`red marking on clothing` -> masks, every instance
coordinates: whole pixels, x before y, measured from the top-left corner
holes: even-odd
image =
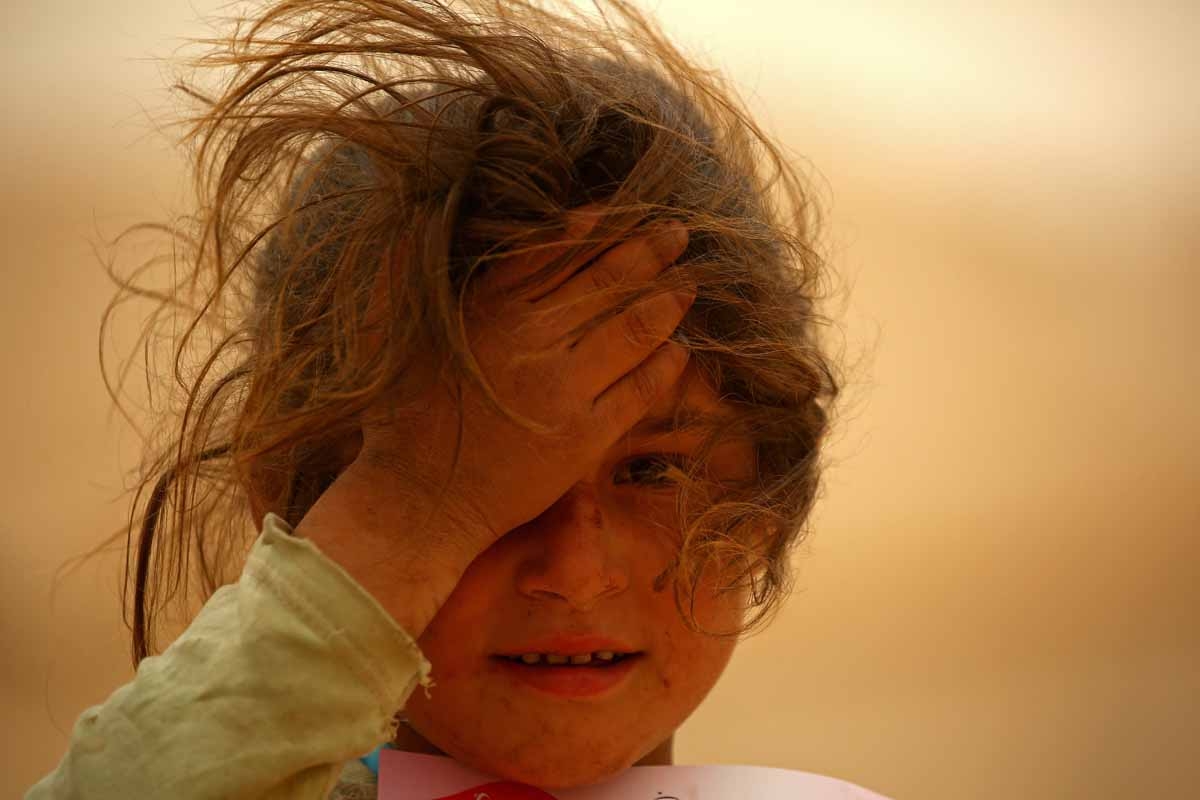
[[[558,800],[554,796],[539,789],[525,784],[507,781],[483,784],[436,800]]]

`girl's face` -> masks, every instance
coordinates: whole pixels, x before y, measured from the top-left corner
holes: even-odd
[[[649,432],[633,430],[544,514],[505,535],[475,560],[418,642],[433,666],[430,698],[421,689],[412,694],[405,711],[411,729],[442,752],[492,775],[552,789],[597,782],[635,763],[668,740],[712,688],[731,656],[734,642],[689,631],[677,610],[671,580],[654,582],[678,551],[679,529],[674,520],[675,490],[661,480],[662,458],[687,458],[699,445],[699,433]],[[696,598],[695,618],[708,631],[730,631],[740,623],[744,596],[733,593],[717,598],[713,578],[705,577]],[[707,413],[730,413],[689,365],[675,388],[651,408],[642,423],[669,414],[678,401]],[[747,439],[724,442],[712,453],[710,475],[721,480],[754,476],[754,447]],[[592,656],[592,663],[604,663],[605,651],[635,653],[607,666],[547,666],[545,655]],[[540,654],[542,663],[526,666],[518,656]]]

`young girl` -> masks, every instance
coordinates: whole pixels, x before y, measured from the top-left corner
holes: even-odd
[[[816,300],[828,270],[812,249],[814,216],[799,177],[714,74],[691,65],[637,10],[617,0],[600,5],[605,20],[516,1],[282,0],[200,62],[227,69],[215,90],[184,85],[205,106],[193,129],[200,213],[174,235],[183,278],[163,306],[194,311],[176,352],[179,375],[200,329],[216,331],[165,445],[145,462],[133,599],[134,680],[78,719],[66,756],[26,797],[318,798],[375,796],[368,754],[383,746],[447,756],[489,774],[551,790],[597,783],[633,765],[672,764],[673,736],[722,674],[738,637],[768,619],[789,586],[788,554],[803,533],[819,483],[820,453],[839,383],[817,336]],[[196,617],[166,651],[152,656],[158,611],[195,576],[209,597]]]

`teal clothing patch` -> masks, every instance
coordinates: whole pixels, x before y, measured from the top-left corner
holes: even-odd
[[[362,763],[370,769],[373,774],[378,778],[379,770],[379,762],[380,754],[383,749],[394,749],[390,743],[384,743],[370,753],[359,758]]]

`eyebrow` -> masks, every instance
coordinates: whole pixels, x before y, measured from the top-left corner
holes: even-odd
[[[683,405],[676,414],[661,415],[644,418],[634,425],[629,432],[629,437],[651,437],[672,434],[693,432],[711,428],[729,420],[729,415],[702,410],[694,406]]]

